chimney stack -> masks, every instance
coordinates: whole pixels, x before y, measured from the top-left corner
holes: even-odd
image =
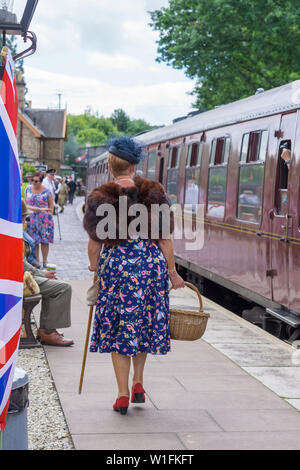
[[[22,110],[23,111],[25,107],[25,90],[26,84],[24,80],[23,75],[21,71],[17,71],[16,74],[16,81],[17,93],[19,102],[19,106]]]

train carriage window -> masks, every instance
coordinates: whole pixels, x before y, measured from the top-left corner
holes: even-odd
[[[242,142],[241,156],[240,161],[242,162],[246,162],[247,160],[248,150],[249,144],[249,140],[250,134],[248,133],[246,134],[244,134]]]
[[[144,161],[142,158],[141,160],[136,166],[136,175],[138,176],[142,176],[143,174]]]
[[[178,168],[180,159],[181,148],[179,147],[173,147],[170,149],[169,156],[168,168]]]
[[[285,141],[281,141],[279,149],[278,163],[277,174],[277,181],[276,186],[277,184],[276,197],[276,207],[278,215],[285,215],[287,212],[288,185],[289,170],[287,166],[281,157],[283,150],[286,149],[291,150],[291,140],[287,140]]]
[[[212,166],[215,162],[215,158],[216,150],[217,141],[215,138],[212,143],[211,150],[210,159],[210,163]]]
[[[201,143],[194,143],[189,145],[188,150],[187,161],[186,166],[189,167],[195,167],[200,165],[203,151],[203,146],[204,146],[203,142],[199,142]]]
[[[228,161],[230,146],[231,141],[230,137],[221,137],[223,138],[214,139],[212,143],[210,159],[210,165],[218,165],[224,163]]]
[[[157,158],[156,151],[153,151],[149,153],[148,159],[147,178],[147,179],[154,180],[155,180],[156,166],[156,160]]]
[[[184,205],[192,205],[192,207],[187,208],[196,214],[199,195],[200,167],[204,144],[203,142],[190,144],[188,148],[187,162],[187,166],[185,176],[185,188]]]
[[[258,161],[265,161],[268,143],[268,131],[257,131],[253,132],[244,134],[242,144],[240,160],[242,162],[248,163]]]
[[[223,158],[223,162],[226,163],[228,162],[229,158],[231,142],[231,140],[228,136],[225,140],[225,144]]]
[[[197,209],[196,205],[198,204],[199,194],[200,169],[199,167],[191,167],[186,169],[185,188],[185,198],[184,203],[187,205],[192,205],[192,213],[196,213]]]
[[[244,134],[242,142],[240,158],[239,183],[237,209],[237,218],[244,221],[255,223],[260,223],[262,210],[262,201],[264,178],[264,164],[266,157],[268,145],[268,131],[257,131]]]
[[[259,160],[261,161],[265,161],[267,152],[268,144],[268,131],[263,131],[261,134],[260,143]]]
[[[178,193],[179,171],[179,163],[180,161],[181,147],[176,147],[170,148],[169,155],[168,167],[167,172],[167,193],[169,197],[171,204],[176,204],[178,201]]]
[[[250,135],[248,151],[247,162],[253,162],[258,160],[258,154],[260,138],[260,132],[251,132]]]
[[[209,173],[207,207],[207,215],[212,217],[223,218],[225,214],[226,188],[227,184],[227,163],[229,158],[231,142],[231,137],[221,137],[223,138],[214,139],[212,143],[211,149]]]

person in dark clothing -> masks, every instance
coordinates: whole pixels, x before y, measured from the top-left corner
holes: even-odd
[[[76,189],[76,183],[71,179],[68,183],[69,189],[70,187],[69,196],[69,203],[72,204],[73,204],[74,197]]]

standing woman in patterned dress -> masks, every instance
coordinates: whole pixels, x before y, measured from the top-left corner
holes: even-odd
[[[135,176],[135,168],[142,156],[142,148],[132,139],[123,138],[113,142],[109,149],[109,168],[114,180],[93,190],[88,198],[84,222],[84,226],[90,237],[88,248],[90,264],[89,269],[100,274],[100,289],[96,309],[90,348],[90,352],[111,353],[118,389],[118,397],[112,409],[127,414],[130,399],[129,382],[129,374],[132,359],[134,373],[131,391],[131,403],[145,403],[145,391],[143,387],[143,375],[147,354],[166,355],[170,350],[169,305],[169,278],[174,289],[184,287],[184,281],[176,272],[172,240],[170,235],[163,240],[161,225],[159,229],[159,235],[156,239],[137,236],[130,237],[128,229],[130,218],[126,216],[126,227],[119,225],[119,210],[120,198],[126,199],[128,207],[138,203],[146,207],[150,225],[151,217],[150,211],[153,204],[170,204],[163,187],[159,183]],[[115,227],[107,236],[99,232],[99,223],[104,222],[104,216],[100,217],[98,211],[104,204],[114,208],[116,212]],[[152,232],[149,225],[148,230],[149,237]],[[109,222],[114,218],[110,217]]]
[[[54,204],[53,197],[48,189],[42,185],[43,177],[42,173],[37,173],[33,176],[32,185],[27,187],[25,193],[25,198],[28,209],[34,213],[30,215],[30,220],[28,223],[28,232],[35,242],[36,258],[37,263],[39,263],[39,245],[41,245],[41,249],[43,260],[43,267],[47,267],[47,262],[49,250],[49,244],[52,244],[54,239],[54,223],[53,218]]]

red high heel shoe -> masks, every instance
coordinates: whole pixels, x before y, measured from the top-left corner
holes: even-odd
[[[121,396],[123,397],[118,398],[113,406],[113,409],[116,411],[121,413],[121,415],[126,415],[129,405],[129,398],[125,396]]]
[[[132,387],[131,402],[134,403],[145,403],[145,391],[141,383],[137,383]]]

